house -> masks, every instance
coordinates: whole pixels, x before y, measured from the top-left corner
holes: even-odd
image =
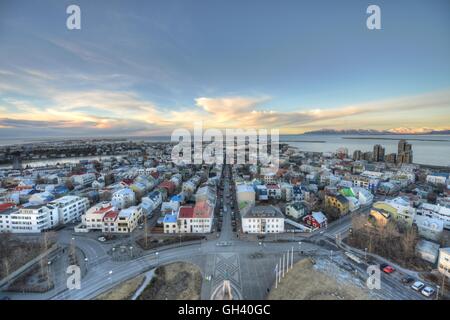
[[[308,212],[308,208],[304,202],[294,202],[286,204],[285,210],[285,214],[294,218],[297,219],[303,218],[307,213]]]
[[[312,212],[311,214],[304,217],[303,220],[306,225],[311,226],[316,229],[317,228],[326,228],[327,226],[327,217],[321,212]]]
[[[245,233],[257,233],[261,234],[272,233],[280,233],[284,232],[284,217],[280,210],[276,207],[272,205],[268,206],[252,206],[250,205],[241,218],[242,224],[242,231]]]
[[[177,233],[179,232],[178,228],[177,219],[177,214],[166,214],[164,217],[163,223],[164,233]]]
[[[450,247],[446,247],[448,248],[441,248],[440,247],[439,252],[438,269],[440,273],[444,275],[448,278],[450,278]]]
[[[196,203],[195,207],[181,206],[178,211],[177,228],[178,228],[177,232],[184,233],[210,233],[212,229],[213,211],[213,206],[207,201],[201,201]]]
[[[419,215],[437,219],[442,220],[444,224],[444,229],[450,230],[450,208],[444,206],[431,204],[427,203],[422,203],[417,210],[416,214]]]
[[[391,217],[391,213],[381,207],[380,208],[372,207],[370,211],[369,216],[369,220],[375,223],[380,226],[385,226],[389,221]]]
[[[342,216],[349,212],[349,202],[346,197],[340,194],[336,195],[326,195],[325,198],[325,205],[332,208],[336,208]]]
[[[277,184],[266,184],[268,196],[269,199],[275,199],[280,200],[281,198],[281,189],[279,185]]]
[[[404,199],[400,197],[394,199],[376,202],[372,207],[376,209],[381,209],[389,213],[394,220],[398,222],[404,223],[408,226],[412,226],[414,220],[415,214],[415,209],[409,205],[409,202]]]
[[[118,209],[124,209],[134,205],[136,200],[135,197],[135,193],[129,188],[124,188],[119,190],[114,193],[111,200],[111,204]]]
[[[131,207],[121,210],[115,220],[115,226],[116,232],[121,233],[129,233],[133,231],[137,227],[138,223],[142,216],[142,209],[138,206],[131,206]]]
[[[86,174],[74,175],[71,178],[71,179],[74,185],[84,186],[88,186],[92,184],[96,179],[96,175],[93,173],[84,173]]]
[[[103,224],[104,216],[110,212],[114,212],[118,210],[109,202],[102,202],[88,209],[82,217],[82,223],[86,228],[88,230],[103,230],[104,226]]]
[[[449,173],[433,173],[435,174],[431,174],[427,175],[426,180],[426,182],[431,184],[434,185],[447,185],[449,180]]]
[[[117,219],[119,215],[119,212],[115,210],[110,210],[112,211],[109,211],[103,215],[103,221],[102,232],[107,233],[113,233],[117,232],[117,228],[116,223],[117,225]]]
[[[439,241],[443,232],[444,224],[442,220],[416,215],[414,219],[414,223],[417,227],[419,235],[429,240],[435,241]]]
[[[255,188],[256,190],[257,200],[261,201],[265,201],[268,200],[268,193],[266,185],[256,185]]]
[[[431,263],[434,264],[437,260],[439,253],[439,244],[425,240],[421,240],[417,243],[416,248],[416,252],[418,256],[422,258],[422,259]]]

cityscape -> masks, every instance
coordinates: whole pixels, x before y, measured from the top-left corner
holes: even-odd
[[[279,300],[433,301],[450,299],[450,12],[449,2],[382,1],[372,4],[349,0],[337,5],[324,1],[288,1],[283,5],[253,1],[147,1],[44,1],[38,6],[22,1],[1,1],[0,10],[0,300],[7,305],[9,300],[106,300],[182,301],[174,311],[178,315],[268,315]],[[221,309],[190,302],[194,300],[220,302]],[[417,21],[407,27],[404,10]],[[244,301],[237,306],[222,301]]]

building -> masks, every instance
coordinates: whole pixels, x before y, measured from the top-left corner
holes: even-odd
[[[59,223],[58,212],[44,205],[29,205],[23,207],[18,210],[11,208],[0,213],[1,218],[4,222],[0,222],[0,232],[25,233],[39,233],[56,227]]]
[[[376,225],[381,226],[385,226],[389,221],[391,217],[391,213],[388,211],[382,208],[377,208],[373,207],[370,211],[369,216],[369,220],[375,223]]]
[[[435,241],[439,241],[441,237],[444,228],[444,224],[442,220],[431,218],[424,216],[416,215],[414,219],[414,223],[417,227],[420,236],[429,240]]]
[[[280,200],[282,196],[282,194],[280,186],[277,184],[268,184],[266,185],[267,189],[268,199],[273,199]]]
[[[407,141],[403,139],[401,140],[400,140],[398,144],[397,163],[402,164],[409,164],[413,163],[413,156],[412,145],[406,142]]]
[[[385,156],[385,162],[391,163],[395,164],[397,160],[397,154],[395,153],[390,153]]]
[[[131,189],[127,188],[123,188],[115,192],[112,197],[111,201],[112,205],[118,209],[124,209],[134,205],[136,200],[135,198],[135,194]]]
[[[440,273],[444,275],[448,278],[450,278],[450,247],[446,247],[448,248],[441,248],[440,247],[439,252],[438,269]]]
[[[450,208],[439,205],[440,204],[436,205],[427,203],[422,203],[419,207],[416,212],[417,215],[424,216],[431,218],[442,220],[444,224],[444,229],[450,230]]]
[[[266,185],[256,185],[256,190],[257,200],[261,201],[265,201],[268,200],[268,194]]]
[[[353,153],[353,159],[354,161],[358,161],[362,159],[362,154],[361,150],[355,150]]]
[[[416,248],[416,254],[424,260],[429,262],[433,264],[437,261],[439,254],[439,244],[425,240],[421,240],[417,243]]]
[[[177,232],[184,233],[210,233],[212,229],[213,213],[213,208],[211,204],[207,201],[201,201],[196,203],[195,207],[183,206],[179,208],[177,220]],[[169,221],[172,219],[168,217]]]
[[[103,224],[104,216],[110,212],[118,211],[112,206],[112,204],[108,202],[102,202],[88,209],[86,213],[82,217],[82,224],[86,226],[86,229],[91,230],[103,230],[104,226]]]
[[[273,233],[280,233],[284,232],[284,217],[280,210],[276,207],[271,205],[269,206],[256,206],[252,207],[248,210],[244,214],[241,219],[242,223],[242,231],[245,233],[256,233],[260,234]]]
[[[60,223],[65,224],[73,221],[78,219],[88,210],[89,206],[89,201],[87,198],[75,196],[64,196],[49,203],[48,206],[58,209],[59,221]]]
[[[295,219],[300,219],[304,217],[307,213],[308,211],[308,207],[302,202],[294,202],[286,204],[285,210],[285,214],[288,216],[292,217]]]
[[[92,184],[96,179],[96,177],[94,173],[84,173],[86,174],[74,175],[71,178],[74,185],[84,186],[88,186]]]
[[[444,186],[450,183],[449,178],[449,173],[433,173],[435,174],[431,174],[427,175],[426,180],[427,183],[434,185],[444,185]]]
[[[121,210],[115,220],[115,229],[117,233],[129,233],[133,231],[137,227],[140,220],[142,216],[142,208],[138,206],[131,206],[131,207]]]
[[[342,216],[349,212],[349,203],[348,199],[344,196],[340,194],[338,195],[326,195],[325,198],[325,205],[332,208],[336,208]]]
[[[378,144],[374,146],[373,151],[373,161],[378,162],[384,162],[385,152],[385,148],[384,148],[380,145]]]
[[[327,226],[327,217],[321,212],[312,212],[311,214],[304,217],[303,220],[305,224],[314,228],[315,229],[322,228],[326,228]]]
[[[397,198],[389,200],[376,202],[372,209],[382,210],[389,213],[392,218],[397,222],[404,223],[408,226],[412,226],[414,221],[415,213],[416,212],[414,208],[410,206],[409,202],[401,197],[397,197]]]
[[[177,220],[177,215],[175,214],[168,214],[164,216],[163,224],[164,232],[165,233],[177,233],[179,232]]]

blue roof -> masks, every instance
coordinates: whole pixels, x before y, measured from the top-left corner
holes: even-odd
[[[176,223],[177,221],[177,216],[173,214],[168,214],[164,216],[164,218],[163,222],[166,223]]]
[[[171,201],[177,202],[181,202],[181,196],[179,195],[175,195],[171,197]]]

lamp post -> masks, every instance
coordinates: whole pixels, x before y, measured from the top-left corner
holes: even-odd
[[[365,260],[367,264],[367,250],[369,249],[365,248],[364,250],[365,254]]]
[[[437,287],[436,300],[440,300],[439,299],[440,286],[438,284]]]

